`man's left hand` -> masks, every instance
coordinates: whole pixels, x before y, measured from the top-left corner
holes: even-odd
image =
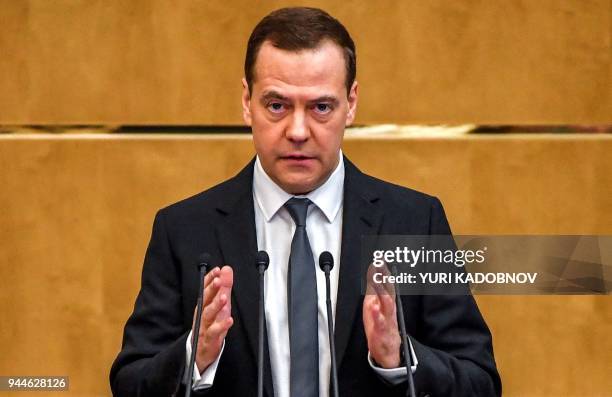
[[[396,312],[395,295],[394,286],[374,283],[372,278],[373,272],[380,272],[387,273],[385,268],[376,269],[371,266],[368,275],[368,285],[363,304],[363,321],[370,354],[377,365],[383,368],[396,368],[400,366],[400,355],[401,339],[399,333]]]

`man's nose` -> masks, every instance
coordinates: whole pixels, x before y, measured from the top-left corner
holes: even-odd
[[[292,141],[299,142],[305,141],[309,138],[310,134],[306,117],[305,112],[300,110],[293,112],[291,120],[286,132],[287,139]]]

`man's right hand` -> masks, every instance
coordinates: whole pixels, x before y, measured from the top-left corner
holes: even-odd
[[[233,272],[230,266],[225,266],[221,268],[217,267],[208,272],[204,279],[204,290],[202,320],[200,325],[198,346],[196,356],[196,364],[201,374],[211,363],[213,363],[220,353],[224,339],[229,329],[233,324],[233,319],[231,316],[231,292],[233,284]],[[193,324],[195,324],[195,312],[194,317]]]

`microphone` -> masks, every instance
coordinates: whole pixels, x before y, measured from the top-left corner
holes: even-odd
[[[396,288],[395,295],[400,334],[402,341],[403,354],[405,359],[408,379],[408,387],[406,391],[406,397],[416,397],[416,394],[413,376],[411,369],[412,365],[412,356],[410,352],[404,317],[403,307],[400,295]],[[397,269],[395,263],[391,263],[391,271],[394,276],[397,275]]]
[[[330,295],[331,295],[330,288],[330,273],[334,265],[332,253],[325,251],[320,254],[319,261],[319,266],[325,274],[326,284],[326,296],[327,318],[330,348],[331,362],[331,373],[332,391],[334,397],[339,397],[337,367],[334,334],[333,319]]]
[[[258,271],[259,279],[259,314],[258,319],[259,323],[258,340],[257,383],[257,397],[263,397],[263,366],[264,344],[264,328],[265,316],[264,293],[264,274],[269,265],[269,257],[266,251],[261,250],[257,254],[255,263]]]
[[[188,370],[188,374],[187,387],[185,391],[185,397],[190,397],[191,395],[193,383],[193,374],[196,354],[197,350],[202,313],[204,282],[205,276],[210,267],[211,257],[209,253],[203,253],[198,257],[199,279],[199,292],[197,302],[196,319],[194,327],[192,331],[192,347]]]

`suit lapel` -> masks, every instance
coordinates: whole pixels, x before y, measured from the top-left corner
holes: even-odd
[[[224,263],[232,266],[234,270],[234,282],[232,294],[233,301],[239,314],[238,318],[242,324],[234,324],[243,327],[255,362],[257,362],[258,320],[257,304],[258,300],[258,274],[254,262],[257,249],[254,208],[252,190],[253,160],[232,180],[232,185],[228,192],[227,200],[217,206],[217,210],[226,216],[225,220],[217,226],[217,237]],[[265,337],[266,346],[264,359],[265,373],[264,385],[269,396],[273,395],[270,361],[267,346],[267,337]]]
[[[335,337],[338,368],[340,368],[353,326],[356,321],[361,321],[361,314],[357,312],[362,303],[363,297],[361,293],[361,236],[378,234],[382,217],[382,211],[377,207],[378,196],[368,188],[366,177],[345,157],[345,171],[342,237],[339,280],[335,324]]]

